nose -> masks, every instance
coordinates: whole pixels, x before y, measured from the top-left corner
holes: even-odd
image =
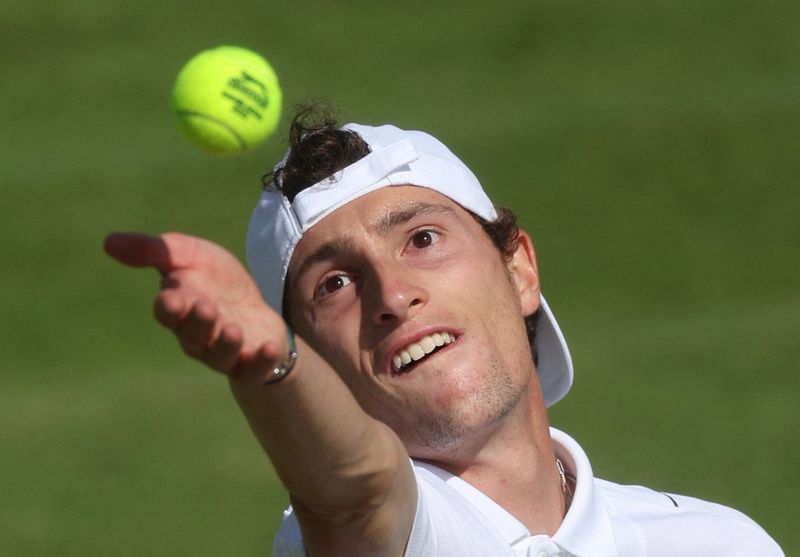
[[[377,325],[400,323],[411,318],[424,306],[428,299],[427,289],[422,285],[419,277],[414,273],[399,265],[384,264],[373,268],[370,284],[363,285],[367,291],[363,297],[373,322]]]

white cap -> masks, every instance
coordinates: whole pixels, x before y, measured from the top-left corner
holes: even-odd
[[[368,193],[387,186],[414,185],[433,189],[489,222],[497,219],[497,212],[473,173],[444,144],[424,132],[403,130],[391,125],[374,127],[348,123],[343,128],[357,133],[368,144],[371,153],[331,176],[303,190],[290,202],[274,184],[262,192],[251,218],[247,235],[246,250],[248,266],[265,299],[277,312],[281,314],[285,280],[294,249],[306,231],[336,209]],[[565,340],[549,307],[542,296],[535,341],[538,357],[537,372],[547,407],[553,405],[566,395],[572,385],[573,371],[571,359]],[[284,165],[289,153],[275,168]]]

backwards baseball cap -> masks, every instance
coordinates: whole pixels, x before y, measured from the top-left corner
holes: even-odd
[[[280,168],[286,163],[289,153],[274,168],[278,181],[263,191],[252,214],[247,235],[246,252],[248,266],[265,299],[272,308],[281,314],[286,276],[293,252],[304,233],[335,210],[368,193],[388,186],[411,185],[429,188],[449,198],[467,210],[490,222],[497,219],[496,210],[475,176],[444,144],[424,132],[402,130],[390,124],[376,127],[348,123],[342,128],[356,133],[370,146],[369,154],[338,172],[298,193],[292,202],[280,191]],[[551,406],[565,396],[571,387],[573,376],[572,361],[564,338],[546,300],[542,297],[535,341],[538,358],[537,372],[546,405]]]

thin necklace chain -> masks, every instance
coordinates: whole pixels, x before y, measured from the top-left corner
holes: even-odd
[[[571,503],[572,495],[568,485],[566,472],[562,462],[558,457],[555,460],[559,476],[562,496],[564,516],[567,512]]]

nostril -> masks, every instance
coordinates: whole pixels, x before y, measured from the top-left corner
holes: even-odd
[[[384,313],[380,314],[379,318],[381,322],[385,323],[389,322],[393,320],[395,316],[393,314],[389,313]]]
[[[416,292],[410,292],[411,289],[420,290],[407,285],[402,288],[403,284],[399,283],[393,288],[386,287],[381,289],[375,289],[374,295],[365,298],[365,302],[371,306],[369,312],[374,324],[391,325],[399,321],[405,321],[411,317],[410,312],[417,313],[425,304],[427,297]]]

